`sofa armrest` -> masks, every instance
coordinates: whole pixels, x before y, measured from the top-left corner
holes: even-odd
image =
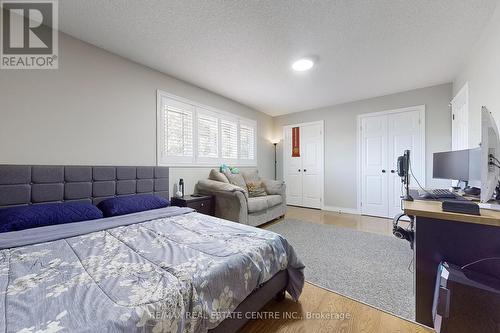
[[[284,182],[283,181],[279,181],[266,179],[262,179],[267,194],[273,195],[277,194],[278,195],[285,195],[286,193],[286,187]]]
[[[196,184],[195,193],[213,195],[215,202],[215,216],[221,218],[228,220],[245,224],[248,224],[248,203],[243,189],[234,185],[211,180],[201,180]]]

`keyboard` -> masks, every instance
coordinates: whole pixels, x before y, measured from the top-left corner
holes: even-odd
[[[418,189],[419,197],[433,199],[456,199],[457,197],[455,194],[450,191],[446,189],[432,189],[426,190]]]

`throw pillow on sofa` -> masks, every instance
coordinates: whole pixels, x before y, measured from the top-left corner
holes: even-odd
[[[229,183],[229,181],[225,174],[220,172],[216,169],[213,169],[210,171],[209,178],[211,180],[217,181],[225,183]]]
[[[248,189],[249,195],[249,197],[256,197],[267,196],[267,194],[264,186],[263,185],[262,181],[257,181],[253,182],[249,182],[246,184]]]
[[[228,179],[230,183],[236,186],[241,187],[244,191],[246,196],[248,197],[248,189],[246,185],[246,183],[242,175],[238,173],[239,174],[234,174],[230,171],[226,169],[224,172],[225,175]]]

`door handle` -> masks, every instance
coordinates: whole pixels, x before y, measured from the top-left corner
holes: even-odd
[[[385,173],[387,171],[384,169],[383,168],[382,173]]]
[[[306,172],[308,170],[305,169],[302,171]]]
[[[391,170],[391,173],[395,173],[395,170]]]
[[[301,172],[301,169],[298,169],[298,172]]]

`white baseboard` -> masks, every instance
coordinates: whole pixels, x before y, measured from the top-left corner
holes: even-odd
[[[322,209],[323,210],[335,212],[340,213],[353,214],[360,215],[361,213],[357,209],[351,208],[340,207],[328,206],[323,206]]]

